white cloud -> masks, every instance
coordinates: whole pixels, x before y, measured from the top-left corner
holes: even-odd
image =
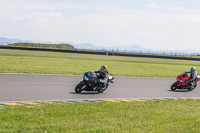
[[[150,3],[152,4],[147,4],[146,7],[157,9],[163,9],[163,7],[156,4]]]
[[[137,44],[145,47],[161,49],[173,49],[171,48],[181,49],[180,44],[186,48],[189,46],[197,46],[200,42],[198,35],[200,34],[200,17],[199,19],[200,10],[196,9],[188,9],[176,7],[166,7],[155,4],[149,4],[147,9],[139,9],[141,10],[120,8],[102,5],[88,4],[73,4],[65,2],[62,3],[58,2],[53,2],[34,0],[1,0],[0,11],[0,27],[1,31],[0,36],[3,36],[28,40],[48,42],[50,41],[55,42],[93,43],[94,44],[107,46],[108,45],[132,45]]]
[[[53,16],[51,17],[56,16],[62,16],[64,14],[61,12],[46,12],[48,13],[40,12],[36,12],[38,13],[35,12],[33,13],[31,13],[31,15],[38,16],[44,16],[42,17],[49,16]]]

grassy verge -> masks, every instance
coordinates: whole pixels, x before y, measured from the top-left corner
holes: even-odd
[[[36,51],[16,50],[12,50],[0,49],[0,73],[22,73],[45,74],[70,74],[81,75],[85,72],[91,70],[95,70],[99,69],[103,65],[107,65],[110,73],[120,76],[127,76],[150,77],[175,77],[179,74],[187,70],[192,66],[196,66],[199,71],[200,62],[198,61],[173,60],[167,59],[142,58],[138,57],[124,57],[116,56],[96,55],[78,54],[66,53],[50,52]]]
[[[142,132],[196,132],[200,132],[200,112],[199,114],[200,106],[200,100],[170,100],[166,101],[154,101],[134,102],[114,103],[110,102],[88,103],[82,103],[58,104],[60,103],[52,104],[45,104],[38,106],[11,106],[1,107],[0,114],[0,132],[78,132],[76,133],[85,132]]]

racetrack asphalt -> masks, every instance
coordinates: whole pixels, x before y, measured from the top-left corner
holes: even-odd
[[[101,93],[93,92],[83,92],[79,94],[75,93],[74,89],[77,84],[82,80],[82,76],[78,75],[54,75],[32,74],[8,74],[0,73],[0,101],[22,101],[45,100],[51,100],[74,99],[121,99],[140,98],[138,99],[147,98],[163,98],[167,97],[174,98],[186,98],[195,97],[200,98],[200,87],[198,87],[192,91],[188,92],[187,90],[183,90],[171,91],[170,88],[171,84],[177,80],[174,78],[159,78],[125,77],[115,77],[113,85],[110,83],[108,88],[105,92]]]

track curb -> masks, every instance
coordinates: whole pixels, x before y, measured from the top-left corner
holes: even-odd
[[[172,100],[182,100],[186,99],[184,100],[193,99],[200,99],[200,97],[189,97],[175,98],[167,97],[164,97],[160,98],[119,98],[97,99],[70,99],[54,100],[42,100],[26,101],[3,101],[1,102],[0,100],[0,107],[2,106],[6,106],[23,105],[39,105],[44,104],[61,103],[80,103],[97,102],[134,102],[151,101],[155,101]]]

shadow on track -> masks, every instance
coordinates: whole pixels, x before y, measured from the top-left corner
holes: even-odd
[[[94,92],[83,92],[79,93],[73,92],[69,92],[69,94],[84,95],[95,95],[100,94],[102,93]]]
[[[187,90],[181,89],[183,90],[179,89],[181,90],[174,90],[176,91],[169,90],[167,91],[174,92],[192,92]]]

